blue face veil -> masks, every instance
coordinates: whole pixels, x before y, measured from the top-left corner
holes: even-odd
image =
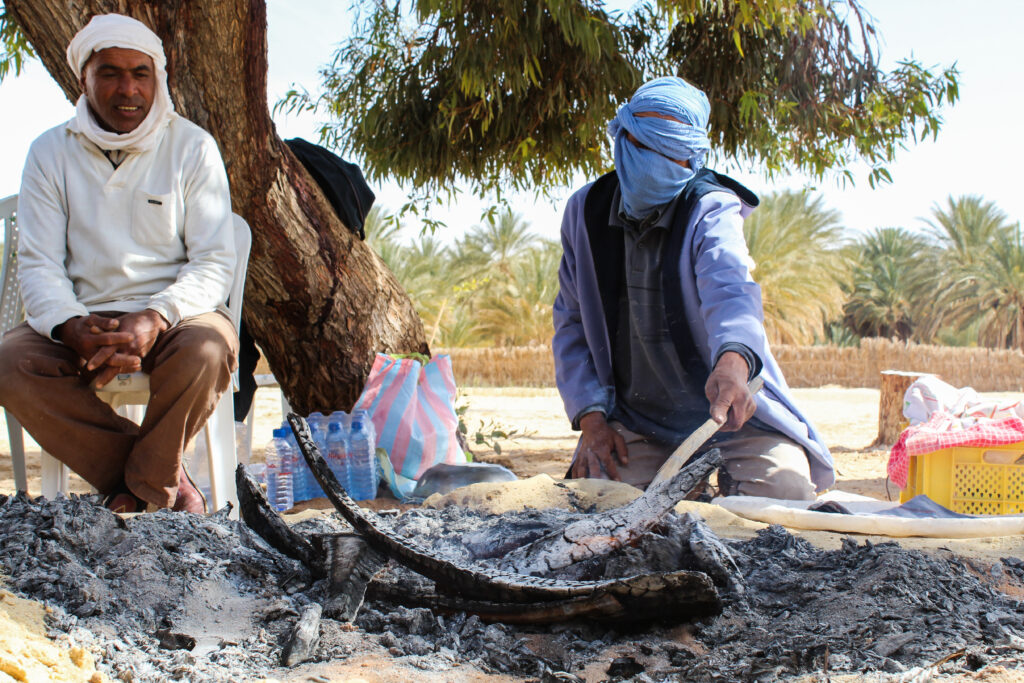
[[[639,219],[672,200],[703,165],[710,147],[707,131],[710,112],[709,101],[703,92],[678,77],[664,77],[650,81],[639,88],[630,101],[620,107],[615,118],[609,123],[608,130],[614,139],[614,158],[626,213],[631,217]],[[652,116],[636,117],[637,113],[650,113],[673,117],[677,121]],[[628,132],[647,149],[639,147],[627,138]],[[676,161],[689,161],[690,168],[681,167]]]

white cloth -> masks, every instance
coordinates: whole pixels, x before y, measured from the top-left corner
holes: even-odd
[[[236,263],[228,182],[217,144],[206,131],[178,116],[161,133],[153,150],[129,154],[116,170],[99,148],[82,134],[76,118],[43,134],[32,144],[23,173],[19,202],[19,275],[28,323],[39,333],[49,338],[53,328],[71,317],[101,310],[134,312],[149,308],[161,313],[172,325],[187,317],[224,308]]]
[[[780,524],[789,528],[831,531],[839,533],[875,534],[896,537],[973,538],[1017,535],[1024,534],[1024,515],[971,517],[965,518],[923,518],[877,514],[898,506],[898,502],[879,501],[868,497],[841,491],[830,491],[814,501],[790,501],[748,496],[716,497],[712,502],[741,517],[769,524]],[[839,514],[808,510],[809,506],[821,501],[837,501],[854,514]]]
[[[151,149],[157,143],[161,130],[177,115],[174,111],[167,84],[166,62],[161,39],[146,26],[133,18],[117,14],[96,15],[68,44],[66,55],[68,63],[80,80],[83,66],[94,52],[114,47],[136,50],[150,56],[154,61],[156,85],[152,106],[146,118],[132,131],[121,134],[105,130],[99,125],[90,109],[85,95],[80,96],[76,105],[76,115],[80,131],[102,149],[135,152]]]
[[[934,376],[929,375],[921,378],[912,383],[905,393],[903,413],[912,427],[929,422],[936,413],[942,412],[949,416],[948,429],[967,429],[975,425],[1012,417],[1024,418],[1024,402],[1018,399],[994,400],[984,400],[972,387],[956,388]]]

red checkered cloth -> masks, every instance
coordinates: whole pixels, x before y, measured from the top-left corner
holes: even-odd
[[[962,428],[960,419],[940,410],[925,423],[907,428],[902,432],[890,453],[887,468],[889,478],[902,489],[907,487],[910,456],[921,455],[956,446],[979,447],[1011,444],[1024,441],[1024,420],[1017,416],[994,420],[982,420],[969,428]]]

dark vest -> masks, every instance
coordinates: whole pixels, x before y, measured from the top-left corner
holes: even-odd
[[[709,370],[697,351],[686,318],[679,268],[680,258],[691,213],[699,200],[706,194],[716,191],[728,191],[752,206],[757,206],[759,201],[755,194],[732,178],[703,167],[684,188],[676,209],[662,261],[661,281],[668,329],[682,366],[694,377],[707,377]],[[622,228],[609,225],[608,220],[615,191],[619,183],[616,172],[612,171],[595,181],[585,198],[584,219],[593,258],[614,363],[618,324],[619,300],[624,284],[624,237]]]

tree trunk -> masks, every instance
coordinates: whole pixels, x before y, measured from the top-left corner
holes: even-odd
[[[900,434],[907,425],[903,412],[905,394],[910,385],[919,378],[929,373],[908,372],[887,370],[881,372],[881,385],[879,409],[879,431],[874,446],[882,446],[891,447],[897,440]]]
[[[86,0],[7,0],[4,6],[23,31],[49,71],[73,102],[81,91],[65,59],[65,48],[75,33],[95,14],[115,12],[133,16],[152,28],[164,41],[170,90],[177,112],[209,131],[219,144],[230,180],[233,210],[250,222],[253,238],[243,311],[245,321],[262,349],[290,404],[300,413],[350,408],[363,385],[376,352],[428,352],[423,327],[406,294],[380,259],[342,224],[315,183],[277,135],[269,113],[266,88],[266,9],[264,0]]]

